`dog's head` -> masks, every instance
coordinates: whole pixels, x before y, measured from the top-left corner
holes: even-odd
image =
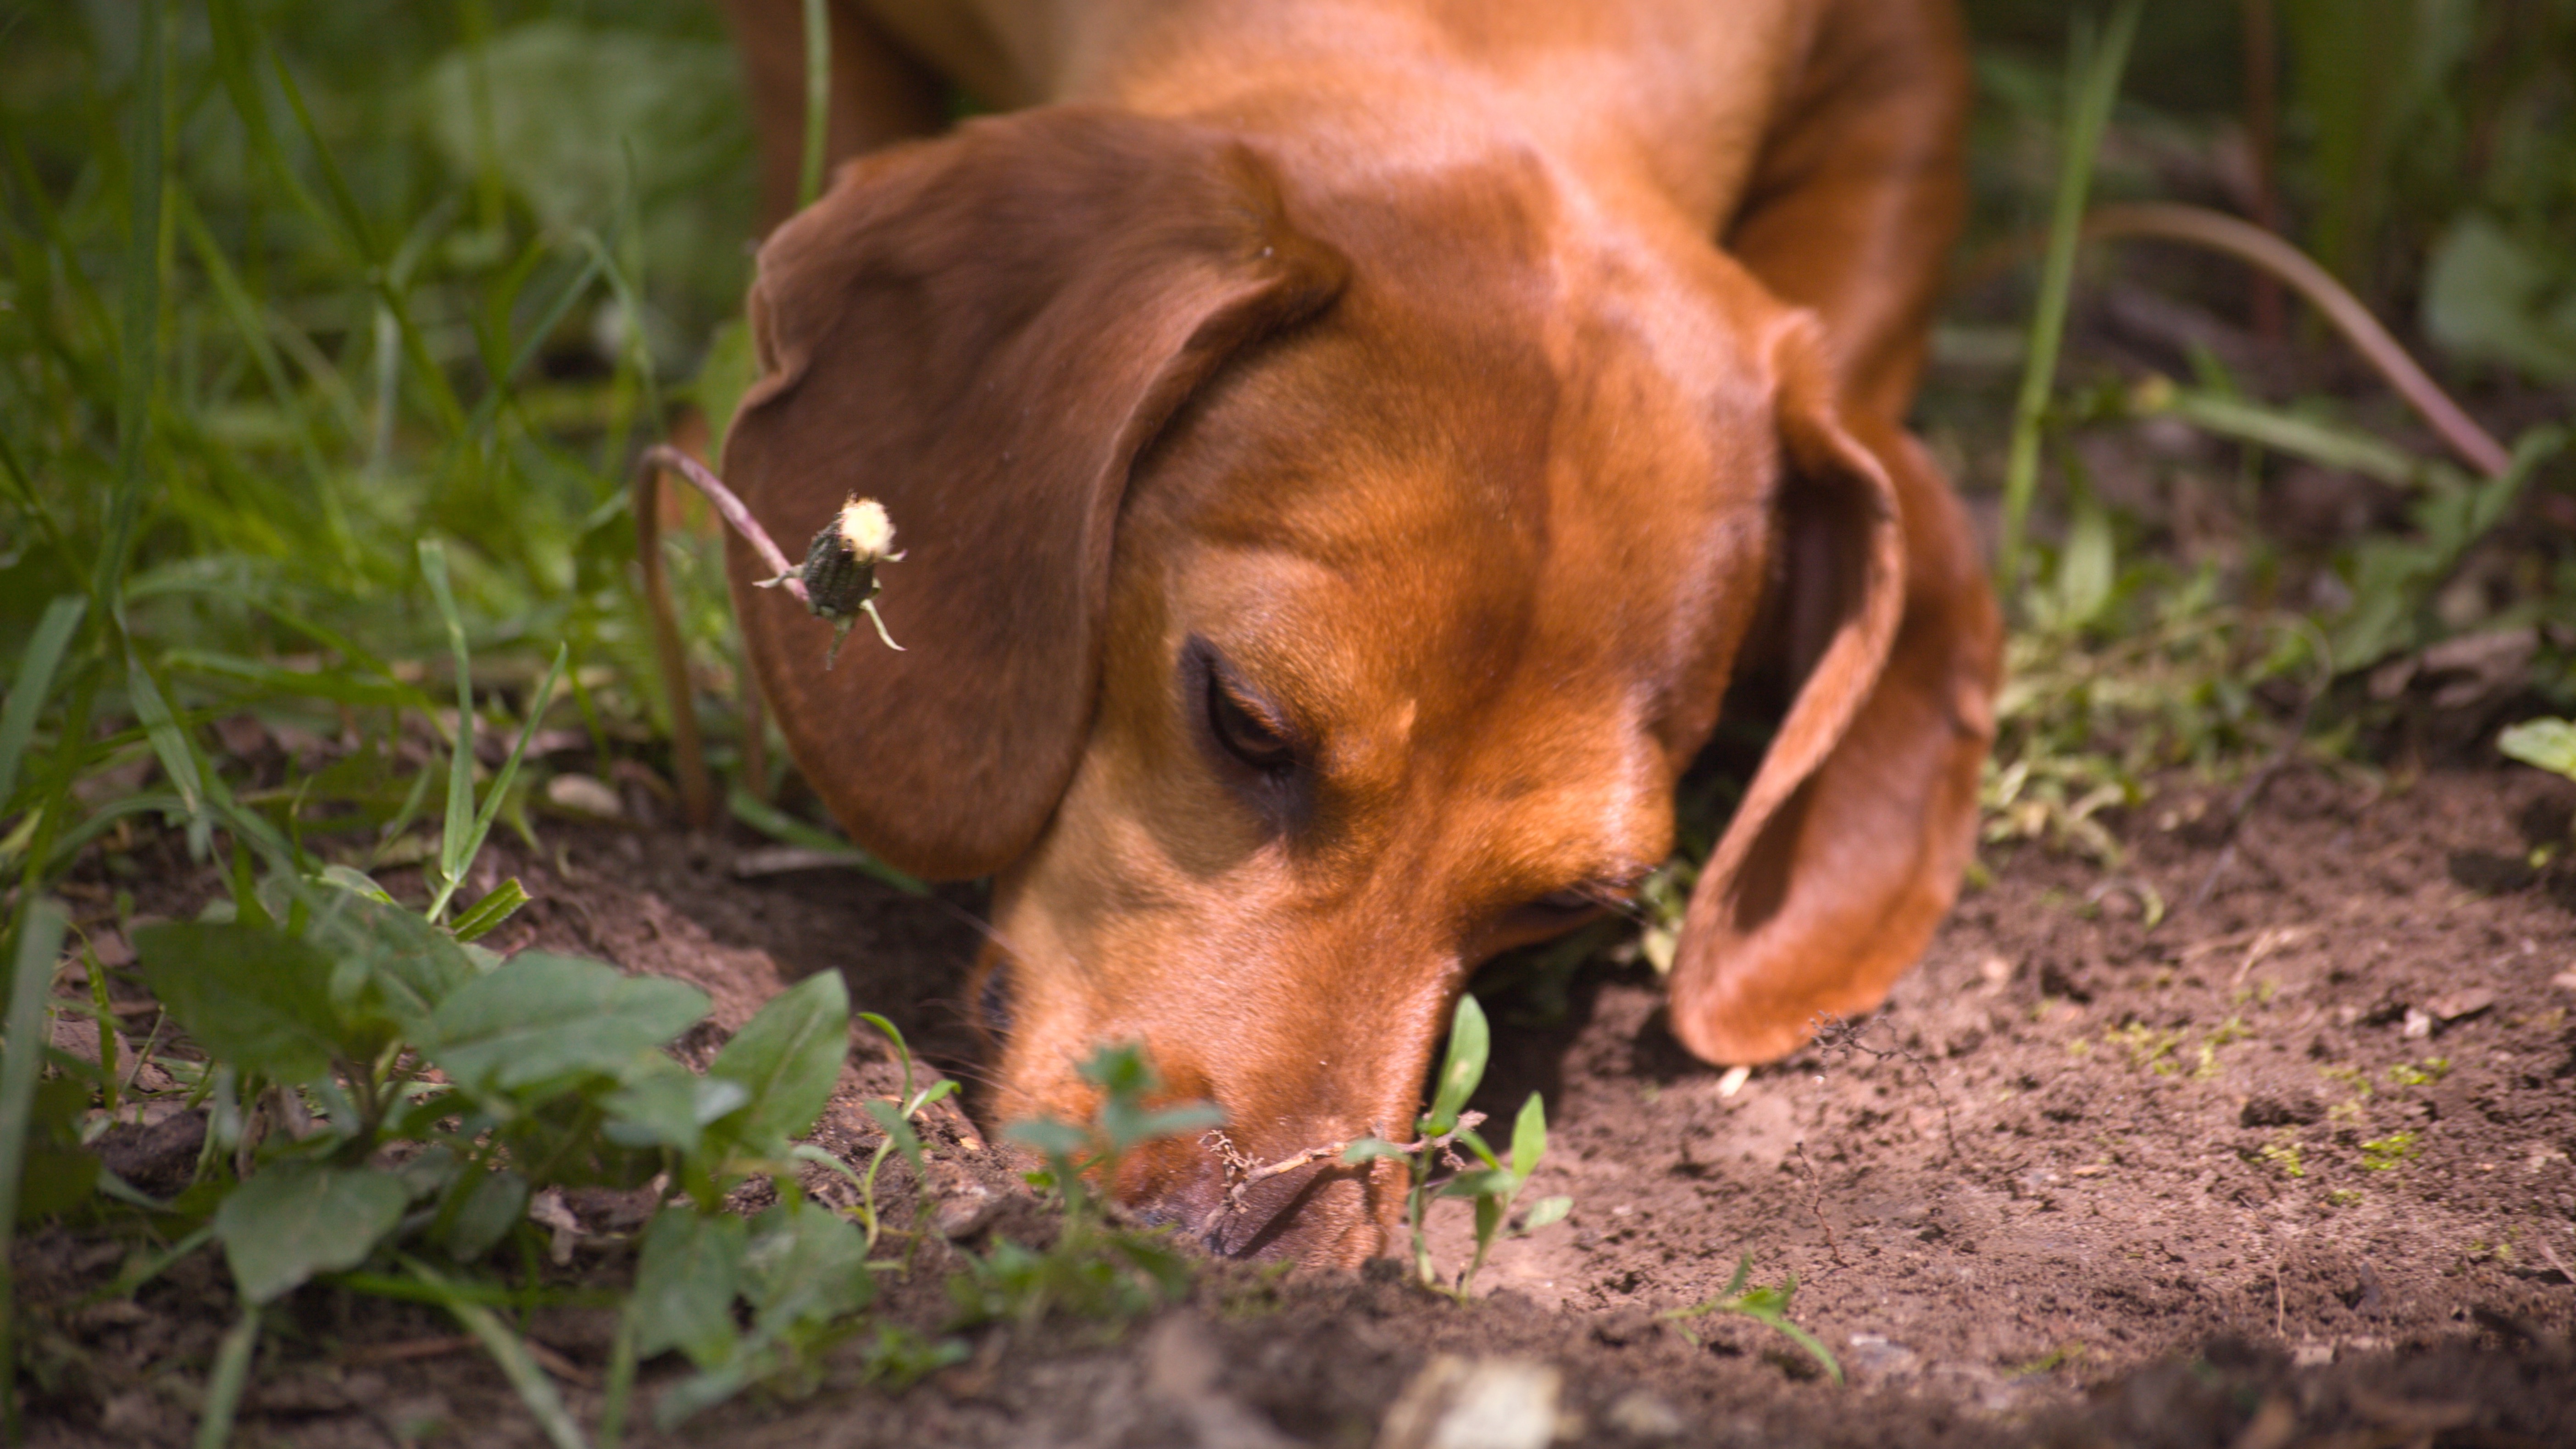
[[[1803,682],[1700,887],[1702,900],[1731,900],[1764,833],[1846,730],[1895,633],[1905,557],[1888,476],[1836,420],[1814,330],[1695,237],[1609,227],[1534,163],[1431,173],[1334,194],[1292,191],[1256,152],[1216,131],[1100,110],[1061,108],[984,122],[858,163],[765,247],[751,305],[764,374],[732,426],[724,468],[774,534],[801,539],[853,492],[885,499],[910,553],[880,604],[905,653],[853,652],[823,673],[825,626],[746,584],[757,565],[735,547],[736,598],[759,675],[799,764],[857,840],[925,876],[996,875],[986,1012],[999,1044],[997,1116],[1089,1113],[1077,1066],[1099,1042],[1143,1040],[1176,1095],[1213,1099],[1237,1150],[1264,1161],[1353,1135],[1409,1136],[1430,1054],[1476,964],[1619,906],[1672,849],[1672,786],[1707,738],[1756,614],[1790,639]],[[1326,1165],[1262,1182],[1242,1211],[1221,1213],[1225,1168],[1199,1143],[1168,1143],[1128,1163],[1120,1195],[1230,1250],[1348,1261],[1373,1251],[1399,1188],[1390,1172]],[[1676,998],[1685,1033],[1715,1006]],[[1685,971],[1676,993],[1716,990]]]

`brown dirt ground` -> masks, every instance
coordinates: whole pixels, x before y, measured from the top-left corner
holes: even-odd
[[[2435,771],[2401,790],[2297,768],[2277,776],[2228,842],[2235,790],[2180,779],[2116,826],[2131,854],[2118,872],[2032,848],[2001,854],[1885,1010],[1727,1094],[1664,1033],[1658,983],[1644,965],[1587,962],[1552,1021],[1536,991],[1496,993],[1497,1057],[1479,1104],[1499,1114],[1544,1091],[1555,1135],[1533,1194],[1571,1193],[1571,1219],[1500,1248],[1465,1308],[1405,1287],[1395,1275],[1210,1270],[1188,1303],[1119,1336],[1087,1324],[985,1332],[972,1359],[896,1396],[858,1385],[844,1357],[807,1398],[746,1397],[689,1423],[673,1439],[734,1445],[1390,1444],[1389,1409],[1436,1355],[1518,1359],[1560,1370],[1565,1441],[1769,1445],[2576,1446],[2576,868],[2528,864],[2534,843],[2566,840],[2576,789],[2529,771]],[[499,944],[575,950],[709,985],[729,1026],[782,979],[828,968],[963,1073],[974,1050],[950,1006],[974,940],[971,894],[915,902],[841,872],[736,879],[731,846],[559,824],[541,857],[504,860],[539,900]],[[127,1301],[81,1304],[129,1251],[98,1231],[48,1229],[19,1245],[33,1444],[185,1444],[230,1298],[220,1263],[200,1253]],[[318,1288],[295,1295],[263,1345],[238,1444],[543,1443],[497,1372],[433,1310]],[[1758,1282],[1799,1281],[1793,1314],[1839,1355],[1853,1382],[1837,1390],[1783,1339],[1744,1319],[1699,1319],[1699,1348],[1654,1315],[1718,1291],[1745,1252]],[[577,1416],[596,1415],[607,1315],[553,1309],[530,1325]],[[1013,1189],[1010,1167],[957,1116],[940,1119],[933,1184],[950,1211]],[[636,1203],[575,1202],[584,1229],[568,1272],[618,1278]],[[855,1100],[893,1080],[866,1046],[817,1137],[852,1157],[874,1144]],[[933,1241],[887,1311],[936,1328],[954,1248]],[[146,1180],[187,1123],[113,1137],[110,1159]],[[1434,1242],[1442,1262],[1461,1261],[1466,1211],[1444,1204]],[[170,854],[161,909],[184,907],[188,875]],[[2151,930],[2141,910],[2147,888],[2175,908]]]

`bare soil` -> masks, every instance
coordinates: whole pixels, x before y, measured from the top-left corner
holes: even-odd
[[[729,1446],[987,1444],[1391,1445],[1410,1442],[1396,1405],[1443,1357],[1514,1360],[1560,1375],[1560,1441],[1602,1444],[2344,1446],[2576,1444],[2576,868],[2533,847],[2566,843],[2576,789],[2528,770],[2435,771],[2401,788],[2294,768],[2275,777],[2231,833],[2240,789],[2178,779],[2115,827],[2129,854],[2117,870],[2035,849],[1999,854],[1886,1009],[1728,1092],[1668,1037],[1652,970],[1603,956],[1580,967],[1561,998],[1527,987],[1487,996],[1501,1029],[1480,1106],[1498,1114],[1543,1091],[1555,1133],[1534,1194],[1572,1194],[1570,1219],[1499,1248],[1465,1307],[1405,1286],[1390,1260],[1357,1275],[1213,1266],[1186,1304],[1121,1331],[1091,1322],[983,1331],[970,1359],[897,1394],[861,1385],[845,1354],[806,1397],[745,1396],[667,1437]],[[541,856],[501,861],[538,899],[498,945],[545,944],[707,984],[728,1027],[785,979],[833,968],[961,1076],[974,1059],[952,1003],[975,940],[971,892],[916,901],[838,871],[738,879],[733,847],[657,832],[554,826]],[[220,1260],[199,1253],[126,1300],[84,1301],[135,1249],[102,1230],[51,1228],[19,1243],[32,1444],[186,1444],[218,1336],[234,1313]],[[289,1301],[263,1344],[235,1442],[303,1445],[544,1442],[495,1369],[435,1310],[315,1287]],[[1044,1234],[1045,1216],[1017,1197],[1013,1167],[962,1115],[938,1119],[932,1189],[958,1244],[930,1239],[885,1311],[936,1329],[955,1257],[997,1232]],[[1748,1252],[1755,1283],[1798,1282],[1792,1314],[1838,1355],[1851,1383],[1835,1387],[1786,1339],[1744,1318],[1659,1319],[1719,1291]],[[610,1333],[604,1310],[546,1309],[528,1325],[575,1414],[594,1421]],[[577,1201],[557,1280],[621,1281],[638,1203]],[[127,1176],[156,1185],[193,1152],[189,1120],[116,1131],[103,1149]],[[881,1052],[866,1043],[817,1140],[855,1158],[876,1140],[856,1101],[893,1083]],[[1464,1260],[1466,1209],[1443,1204],[1433,1245],[1444,1264]],[[193,876],[171,854],[161,910],[184,909]],[[641,1401],[677,1370],[649,1365]]]

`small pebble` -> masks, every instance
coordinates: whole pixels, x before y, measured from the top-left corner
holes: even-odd
[[[1659,1441],[1679,1439],[1689,1427],[1679,1411],[1662,1399],[1642,1389],[1624,1393],[1607,1408],[1602,1422],[1612,1431],[1633,1440]]]
[[[549,802],[566,811],[606,821],[622,820],[625,812],[616,791],[597,778],[585,774],[567,773],[556,775],[546,782],[546,796]]]

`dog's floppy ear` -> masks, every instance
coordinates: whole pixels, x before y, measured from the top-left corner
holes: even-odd
[[[728,545],[735,604],[758,676],[800,768],[856,839],[896,865],[933,878],[990,873],[1022,853],[1040,832],[1070,777],[1094,709],[1113,530],[1131,465],[1177,408],[1236,348],[1327,305],[1345,278],[1340,255],[1289,226],[1273,173],[1243,146],[1214,131],[1097,108],[1064,106],[969,123],[949,137],[880,153],[847,167],[828,196],[781,228],[763,248],[749,306],[762,371],[728,433],[723,471],[793,557],[851,493],[884,501],[907,557],[885,570],[880,609],[900,654],[858,637],[825,672],[829,628],[780,592],[749,587],[763,569],[738,538]]]
[[[1815,660],[1691,897],[1671,979],[1671,1023],[1680,1040],[1703,1059],[1727,1065],[1771,1060],[1803,1044],[1822,1017],[1871,1010],[1916,958],[1953,899],[1972,839],[1977,777],[1990,735],[2000,629],[1962,517],[1928,459],[1893,423],[1839,412],[1814,325],[1801,317],[1776,333],[1773,357],[1786,476],[1781,481],[1786,595],[1772,617],[1788,630],[1792,662]]]

